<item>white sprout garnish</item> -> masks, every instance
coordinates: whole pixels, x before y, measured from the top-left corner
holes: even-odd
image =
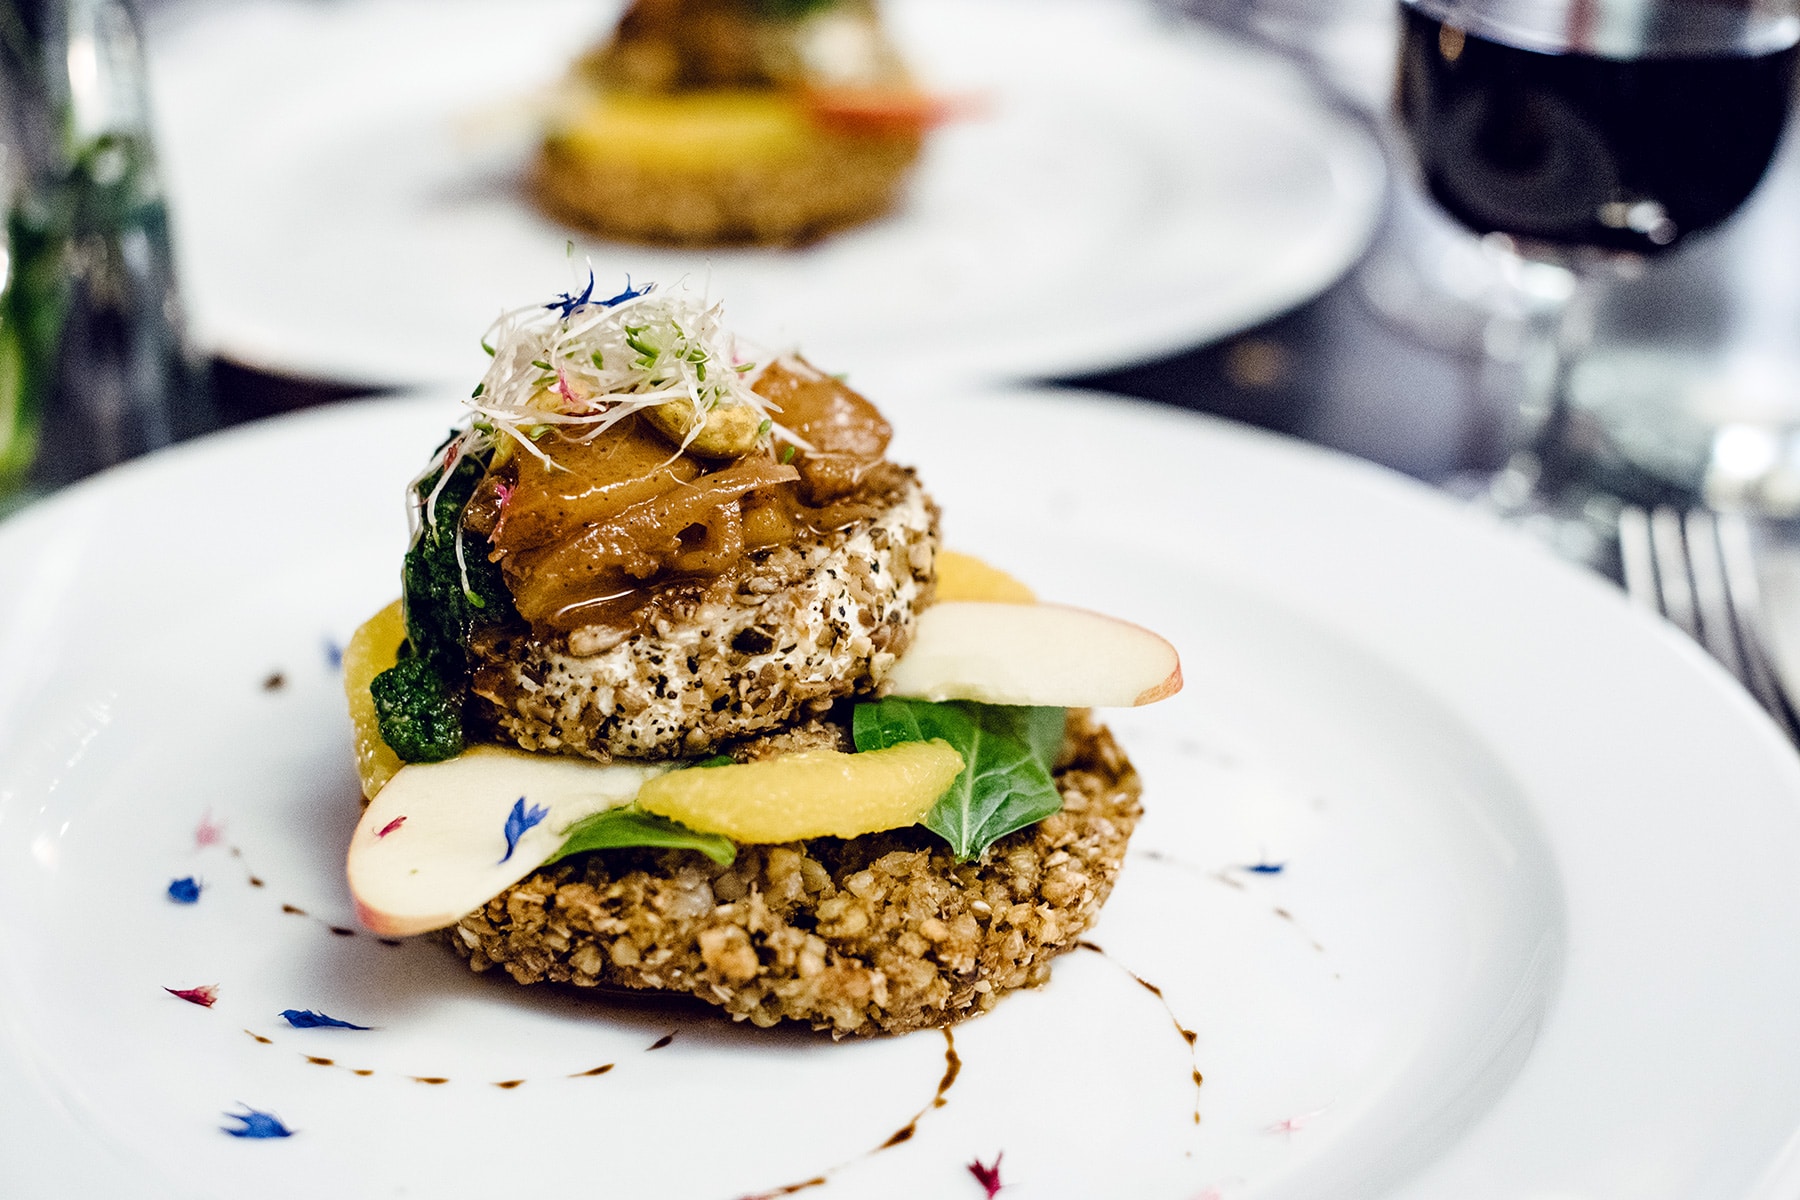
[[[682,449],[692,442],[710,411],[733,405],[749,406],[769,422],[762,444],[777,430],[768,402],[753,389],[767,361],[721,326],[722,307],[683,291],[630,290],[608,301],[589,301],[589,291],[544,308],[536,306],[503,314],[490,329],[484,344],[493,348],[493,361],[469,405],[494,431],[548,464],[549,460],[532,437],[547,427],[561,427],[566,434],[590,441],[633,413],[670,403],[691,405],[694,419]]]

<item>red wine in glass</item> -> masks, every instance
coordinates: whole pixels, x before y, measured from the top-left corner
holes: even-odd
[[[1396,108],[1429,192],[1446,211],[1477,233],[1501,232],[1548,249],[1589,247],[1647,255],[1731,217],[1757,187],[1781,138],[1793,98],[1800,51],[1800,20],[1792,3],[1744,0],[1405,0]]]

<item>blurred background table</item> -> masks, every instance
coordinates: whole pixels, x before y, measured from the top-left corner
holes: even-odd
[[[1390,318],[1374,298],[1388,289],[1396,238],[1418,239],[1421,229],[1448,245],[1464,235],[1419,197],[1392,132],[1390,112],[1396,9],[1382,0],[1180,0],[1166,5],[1171,20],[1203,20],[1303,62],[1332,105],[1379,130],[1395,169],[1387,223],[1361,264],[1322,295],[1277,318],[1224,340],[1139,365],[1049,382],[1115,392],[1259,426],[1362,457],[1435,484],[1494,469],[1507,459],[1511,434],[1510,400],[1484,387],[1482,329],[1473,322],[1424,334]],[[1760,192],[1738,219],[1655,262],[1642,279],[1614,284],[1602,306],[1601,341],[1653,342],[1723,359],[1741,330],[1800,310],[1800,283],[1790,266],[1800,259],[1800,154],[1793,134]],[[228,424],[371,392],[355,382],[289,378],[215,359],[212,368],[218,405]],[[218,0],[145,0],[150,9]]]
[[[1256,426],[1372,461],[1465,496],[1475,495],[1520,446],[1518,394],[1494,379],[1496,326],[1479,301],[1481,265],[1477,242],[1423,197],[1391,110],[1400,14],[1394,0],[1115,0],[1120,5],[1152,3],[1171,27],[1194,21],[1295,63],[1315,86],[1324,106],[1371,130],[1384,149],[1390,176],[1381,226],[1360,261],[1320,295],[1253,328],[1144,363],[1039,382],[1114,393]],[[1800,512],[1800,276],[1791,269],[1800,252],[1800,142],[1792,129],[1761,190],[1734,219],[1649,263],[1639,279],[1608,281],[1602,292],[1589,360],[1621,362],[1617,375],[1681,372],[1690,384],[1777,364],[1762,384],[1774,428],[1790,431],[1794,512]],[[217,356],[205,364],[218,421],[233,425],[382,391],[356,379],[293,377]],[[158,22],[208,20],[236,0],[137,0],[148,27],[153,72]],[[1585,545],[1560,546],[1565,553],[1617,574],[1604,513]],[[1773,578],[1794,580],[1789,608],[1800,615],[1800,553],[1788,569],[1776,562]],[[1773,527],[1767,541],[1773,558],[1800,541]],[[1791,641],[1800,652],[1799,618]]]

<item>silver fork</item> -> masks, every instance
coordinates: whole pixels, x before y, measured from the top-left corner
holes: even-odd
[[[1800,717],[1779,678],[1765,640],[1760,591],[1748,525],[1740,515],[1693,508],[1683,513],[1664,506],[1649,511],[1627,505],[1619,516],[1619,543],[1626,591],[1639,606],[1665,617],[1707,649],[1743,685],[1796,745],[1800,745]]]

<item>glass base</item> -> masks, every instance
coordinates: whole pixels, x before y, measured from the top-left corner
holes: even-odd
[[[1645,492],[1644,502],[1684,500],[1781,519],[1800,518],[1800,358],[1744,355],[1721,362],[1654,346],[1616,347],[1588,355],[1571,373],[1567,389],[1568,417],[1575,451],[1596,478],[1621,483],[1627,496]]]

